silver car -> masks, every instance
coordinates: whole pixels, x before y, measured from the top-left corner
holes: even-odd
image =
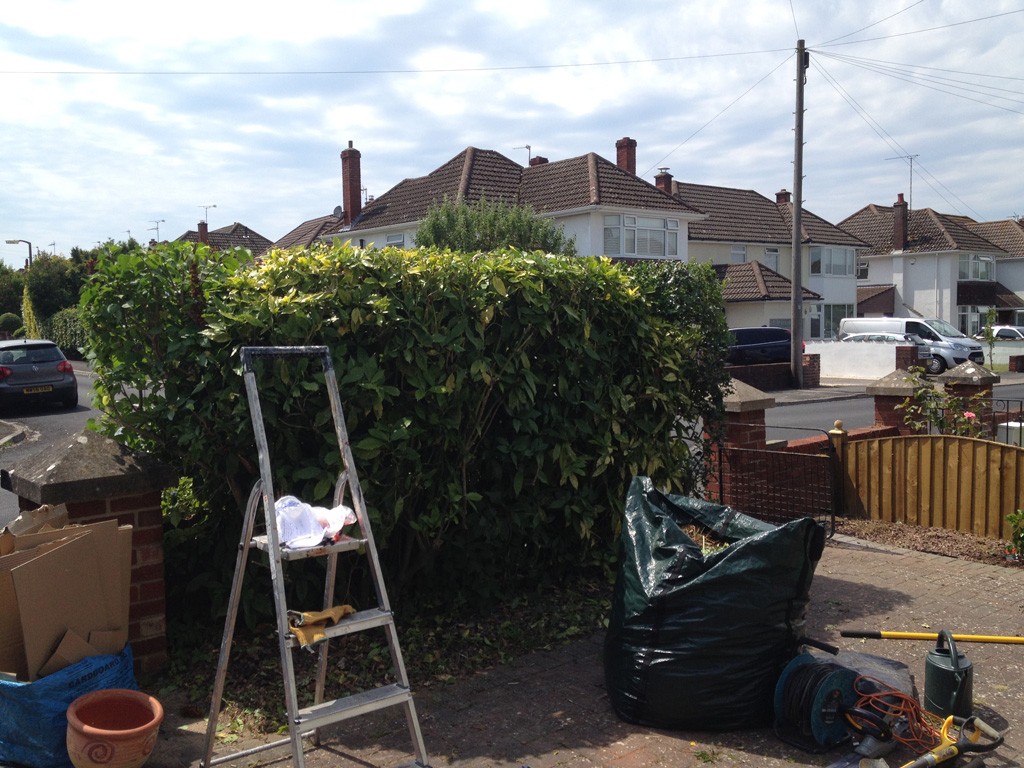
[[[49,401],[58,401],[65,407],[72,408],[78,405],[78,385],[73,367],[55,343],[47,340],[29,339],[0,340],[0,406],[7,406],[16,403]]]

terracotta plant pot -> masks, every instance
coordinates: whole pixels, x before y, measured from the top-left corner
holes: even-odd
[[[154,748],[164,713],[159,700],[145,693],[124,689],[103,689],[86,694],[72,701],[67,711],[67,734],[66,739],[69,757],[75,768],[138,768],[144,764]]]

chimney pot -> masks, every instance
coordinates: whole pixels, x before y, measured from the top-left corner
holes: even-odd
[[[343,224],[350,225],[358,216],[361,211],[362,200],[361,195],[361,154],[358,150],[353,148],[353,142],[349,139],[347,148],[341,152],[343,184]]]
[[[785,189],[780,189],[776,194],[776,200],[777,204],[787,204],[792,201],[792,197],[790,192]]]
[[[530,158],[529,163],[530,166],[535,166],[549,163],[548,162],[548,158],[538,155]]]
[[[636,174],[636,153],[637,141],[628,137],[624,137],[616,142],[617,158],[617,166],[622,169],[634,175]]]

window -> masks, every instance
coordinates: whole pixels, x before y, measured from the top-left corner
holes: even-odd
[[[765,247],[765,265],[774,271],[779,272],[779,247]]]
[[[824,304],[822,310],[822,338],[830,339],[835,338],[838,332],[840,322],[844,317],[854,317],[854,305],[846,304]]]
[[[815,274],[839,276],[854,276],[855,260],[855,252],[849,248],[815,246],[810,249],[810,273]]]
[[[975,254],[961,254],[959,258],[959,279],[964,280],[993,280],[993,257],[985,255]]]
[[[867,260],[863,259],[859,259],[856,263],[856,278],[859,280],[864,280],[868,279],[869,268]]]
[[[386,237],[386,246],[404,247],[405,243],[405,237],[404,233],[398,233],[396,234],[388,234]]]
[[[621,215],[604,215],[604,253],[610,256],[633,256],[649,258],[673,257],[679,255],[679,221],[675,219],[667,219]]]
[[[958,308],[958,326],[960,331],[966,335],[971,336],[981,333],[986,324],[986,320],[988,307],[983,307],[971,305],[960,305]]]
[[[737,264],[741,264],[746,262],[746,245],[732,245],[730,255],[730,263]]]

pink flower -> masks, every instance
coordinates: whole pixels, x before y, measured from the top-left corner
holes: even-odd
[[[963,415],[967,420],[973,420],[976,418],[976,414],[973,412],[969,411],[965,411]]]

